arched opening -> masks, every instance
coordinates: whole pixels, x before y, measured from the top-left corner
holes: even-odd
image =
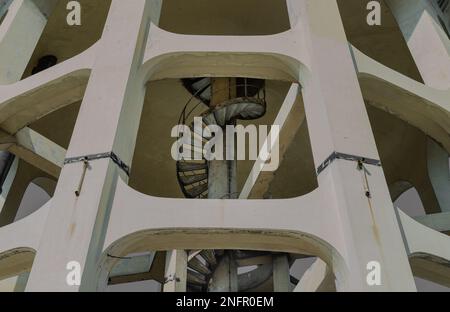
[[[77,1],[81,6],[81,25],[69,25],[67,18],[69,12],[67,8],[68,0],[28,0],[24,1],[15,1],[10,4],[7,14],[0,15],[3,20],[0,30],[0,84],[6,85],[15,83],[32,75],[36,74],[73,57],[85,51],[100,39],[106,20],[111,0],[81,0]],[[1,14],[8,3],[0,8]]]
[[[17,132],[18,144],[10,147],[9,155],[15,154],[14,161],[8,170],[4,172],[4,181],[2,185],[2,193],[0,199],[0,226],[5,226],[26,217],[40,208],[52,197],[74,128],[81,102],[77,101],[45,115]]]
[[[45,27],[43,30],[39,40],[29,61],[22,78],[23,79],[49,66],[40,66],[47,56],[54,56],[55,60],[50,66],[63,62],[83,52],[96,43],[101,37],[111,2],[111,0],[79,0],[82,9],[81,18],[82,18],[81,25],[72,26],[67,24],[67,15],[69,11],[67,9],[68,0],[61,0],[54,4]]]
[[[267,0],[263,2],[256,0],[230,0],[226,1],[214,0],[205,1],[203,0],[194,0],[188,1],[178,0],[162,1],[161,15],[159,21],[159,27],[167,31],[175,33],[194,35],[232,35],[236,36],[265,35],[269,35],[283,32],[290,29],[290,25],[287,7],[285,0]]]
[[[430,178],[428,166],[428,138],[426,134],[417,128],[394,115],[380,109],[376,108],[369,103],[367,103],[366,107],[375,139],[382,163],[387,182],[390,190],[392,201],[395,202],[401,194],[413,187],[417,190],[419,196],[425,210],[426,214],[438,213],[441,211],[439,203]],[[402,200],[403,204],[414,202],[418,197],[414,195],[414,191],[410,190]],[[416,200],[413,206],[418,210],[420,206]]]
[[[367,20],[367,4],[372,0],[337,0],[346,34],[349,42],[360,51],[378,62],[410,78],[423,83],[422,78],[400,29],[394,17],[385,0],[380,0],[381,8],[381,17],[382,21],[381,25],[373,26],[368,25]]]
[[[199,136],[195,127],[195,117],[204,117],[212,111],[211,99],[224,91],[212,91],[213,80],[224,79],[227,84],[225,97],[229,100],[222,99],[220,103],[230,103],[228,114],[237,114],[239,103],[229,102],[237,99],[254,98],[258,101],[264,101],[264,113],[256,118],[236,117],[234,126],[246,128],[244,146],[242,146],[245,156],[236,160],[235,175],[236,184],[235,191],[224,192],[223,199],[240,197],[248,189],[245,198],[256,199],[273,199],[297,197],[309,193],[318,187],[302,97],[300,93],[290,93],[292,84],[288,82],[247,78],[218,78],[200,77],[195,78],[158,80],[149,82],[142,112],[129,182],[130,186],[140,192],[152,196],[170,198],[208,198],[207,193],[212,189],[209,185],[211,162],[203,159],[210,139],[201,141],[200,158],[188,164],[193,169],[184,171],[185,164],[173,157],[172,152],[179,137],[171,134],[178,129],[180,124],[189,127],[193,140]],[[284,107],[289,107],[290,113],[280,134],[279,155],[279,165],[275,171],[261,173],[255,184],[248,187],[250,173],[254,170],[255,159],[250,150],[258,152],[265,142],[259,137],[265,131],[269,131]],[[292,99],[292,106],[286,106],[286,100],[291,94],[295,94]],[[190,151],[199,151],[196,146],[182,146]],[[242,102],[244,109],[251,104]],[[256,88],[259,92],[253,92],[252,88]],[[233,89],[233,95],[228,91]],[[237,137],[236,144],[240,142]]]
[[[397,207],[404,212],[409,216],[413,218],[426,215],[426,212],[423,205],[418,192],[417,192],[416,188],[412,187],[406,191],[398,197],[394,204]]]
[[[15,217],[13,222],[16,222],[30,215],[35,212],[43,206],[50,200],[56,186],[56,182],[48,178],[38,178],[31,181],[26,189],[21,201]]]
[[[327,285],[331,291],[336,283],[344,283],[349,270],[339,252],[325,241],[311,234],[300,232],[259,231],[219,229],[215,231],[207,230],[166,230],[141,230],[118,239],[107,246],[97,264],[95,280],[91,284],[86,283],[86,289],[92,286],[101,291],[107,290],[108,286],[147,280],[159,282],[165,292],[184,291],[200,292],[205,291],[229,291],[233,289],[241,291],[278,291],[286,292],[293,291],[304,271],[314,262],[313,272],[308,274],[313,283],[308,280],[307,285],[317,284],[312,290],[302,287],[303,291],[314,291],[322,289],[320,284]],[[184,281],[183,284],[174,283],[173,275]],[[206,233],[209,239],[204,239]]]
[[[0,292],[24,292],[35,256],[35,250],[27,248],[18,248],[16,249],[7,251],[1,254],[0,255]]]
[[[226,283],[231,270],[234,275],[236,291],[244,292],[303,291],[335,291],[334,276],[328,268],[326,264],[316,257],[294,254],[274,253],[267,251],[226,250],[191,250],[183,251],[179,250],[175,252],[184,252],[184,260],[177,265],[183,266],[184,274],[178,273],[188,292],[220,291],[229,291],[228,287],[234,287]],[[165,285],[170,274],[170,260],[174,251],[151,251],[146,253],[130,254],[117,260],[116,264],[109,273],[108,284],[104,290],[108,292],[125,291],[158,292],[169,291]],[[295,288],[306,273],[308,281],[302,281],[302,286]]]

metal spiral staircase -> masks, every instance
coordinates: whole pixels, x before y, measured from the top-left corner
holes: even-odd
[[[181,113],[178,124],[189,126],[191,133],[190,143],[181,144],[179,152],[187,151],[192,154],[203,155],[199,157],[192,157],[191,160],[182,159],[176,162],[176,173],[181,190],[186,198],[207,199],[208,195],[209,162],[204,158],[202,147],[212,139],[204,136],[204,131],[207,126],[215,125],[224,128],[228,125],[234,125],[237,120],[254,120],[263,116],[266,112],[265,81],[258,79],[237,78],[236,83],[227,90],[214,90],[211,78],[198,78],[182,79],[183,86],[190,92],[192,96],[185,106]],[[272,277],[272,265],[265,262],[272,257],[272,252],[209,250],[200,250],[196,251],[190,250],[188,256],[187,291],[196,292],[214,291],[215,275],[223,260],[233,261],[237,267],[252,266],[257,267],[253,271],[237,276],[240,291],[254,289],[264,283]],[[210,105],[215,92],[225,92],[229,92],[229,99],[214,106]],[[201,126],[194,124],[194,117],[200,117],[202,122]],[[204,108],[203,112],[199,114],[193,113]]]
[[[185,106],[179,118],[179,124],[188,125],[191,130],[191,143],[196,141],[206,144],[210,138],[205,138],[203,135],[205,127],[215,125],[222,127],[233,123],[237,120],[253,120],[262,117],[266,111],[266,107],[264,81],[257,79],[252,79],[238,78],[234,87],[236,88],[236,97],[223,102],[219,105],[212,108],[209,107],[211,96],[212,87],[210,78],[197,78],[193,79],[184,79],[183,84],[188,91],[192,93],[192,97]],[[186,198],[193,198],[204,199],[208,197],[208,161],[204,158],[196,160],[193,156],[192,160],[186,160],[184,159],[177,161],[177,176],[179,184],[183,193]],[[205,111],[198,117],[202,117],[202,128],[194,127],[193,114],[194,110],[200,106],[205,106]],[[197,152],[203,155],[203,149],[193,144],[183,144],[182,149],[192,153]],[[197,102],[192,100],[197,99]]]

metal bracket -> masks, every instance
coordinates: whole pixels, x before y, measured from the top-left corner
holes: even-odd
[[[380,160],[373,159],[360,156],[353,155],[336,152],[333,152],[317,169],[317,175],[319,175],[330,165],[336,160],[341,159],[341,160],[354,161],[363,164],[371,165],[381,167],[381,164],[382,165]]]
[[[166,284],[174,281],[177,282],[181,282],[181,279],[177,277],[175,276],[177,275],[168,275],[170,276],[166,277],[163,284]]]
[[[130,174],[130,167],[123,162],[114,152],[110,152],[106,153],[103,153],[84,156],[69,158],[65,159],[64,163],[65,165],[70,164],[81,162],[90,161],[109,158],[110,159],[121,169],[129,176]]]

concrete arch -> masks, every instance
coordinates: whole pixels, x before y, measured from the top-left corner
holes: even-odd
[[[305,66],[299,59],[308,60],[306,49],[300,44],[302,40],[293,40],[293,38],[303,36],[297,29],[292,29],[277,35],[257,36],[227,36],[227,44],[217,36],[202,36],[174,34],[166,31],[151,23],[140,73],[144,82],[161,79],[172,78],[215,76],[228,76],[233,77],[240,76],[297,82],[300,69]],[[286,47],[286,43],[290,43],[291,47]]]
[[[52,198],[52,194],[56,186],[56,182],[52,179],[45,177],[39,177],[34,179],[30,182],[26,188],[19,205],[15,218],[15,222],[24,218],[32,214],[40,209]]]
[[[131,188],[120,178],[117,184],[109,218],[109,225],[103,241],[104,249],[98,267],[97,278],[105,282],[108,273],[118,260],[107,256],[119,257],[150,250],[191,249],[233,249],[273,251],[315,255],[321,258],[331,267],[340,285],[345,285],[349,270],[342,254],[345,250],[339,235],[330,235],[330,229],[335,227],[333,209],[329,209],[322,191],[326,189],[325,187],[298,198],[281,200],[280,205],[273,204],[275,200],[256,200],[250,204],[245,200],[238,200],[231,202],[216,200],[196,200],[197,204],[188,208],[183,205],[184,200],[158,198],[142,194]],[[277,222],[272,214],[287,216],[282,225]],[[292,220],[288,227],[285,220]],[[278,211],[273,209],[274,205],[278,207]],[[123,222],[126,217],[127,223]]]
[[[439,257],[432,254],[418,252],[410,255],[409,259],[412,270],[414,275],[423,279],[428,280],[447,287],[450,287],[450,260]]]
[[[397,209],[399,220],[402,226],[404,240],[407,246],[407,250],[412,268],[417,276],[428,280],[435,281],[440,284],[450,287],[450,237],[419,223],[405,214],[405,213]],[[428,243],[433,241],[433,244]]]
[[[414,187],[409,181],[397,181],[388,186],[390,191],[391,197],[394,202],[399,198],[406,192],[410,189]]]
[[[448,101],[450,90],[437,90],[417,82],[390,69],[365,55],[355,48],[351,47],[352,52],[355,65],[359,74],[359,81],[364,98],[369,104],[388,112],[413,125],[438,142],[443,145],[447,152],[450,152],[450,105]],[[385,92],[378,92],[375,90],[385,90]]]
[[[36,252],[33,248],[20,247],[0,253],[0,280],[6,279],[15,276],[19,275],[22,273],[30,271],[33,263]]]
[[[0,86],[0,127],[10,134],[14,134],[19,130],[36,120],[45,116],[54,111],[81,100],[84,94],[90,74],[96,50],[96,44],[94,46],[77,56],[40,73],[10,85]]]
[[[97,274],[98,280],[98,289],[105,287],[109,273],[118,262],[120,257],[124,257],[132,253],[137,253],[151,250],[190,249],[217,249],[218,243],[221,249],[226,246],[230,249],[240,249],[260,251],[266,251],[300,253],[319,257],[332,268],[341,283],[347,274],[348,270],[341,255],[330,245],[318,238],[308,234],[298,232],[237,230],[219,229],[212,232],[208,229],[191,230],[187,229],[163,230],[146,230],[130,234],[114,242],[106,248],[99,260]],[[257,269],[255,273],[261,274],[265,268],[261,271]],[[204,240],[207,232],[208,239]],[[265,237],[261,242],[261,235]]]
[[[16,217],[21,203],[29,185],[36,179],[40,177],[44,177],[47,179],[51,179],[47,176],[43,175],[42,171],[22,160],[19,159],[16,174],[11,179],[11,187],[5,199],[5,203],[2,208],[0,214],[0,226],[4,226],[6,225],[13,224]]]
[[[44,230],[44,226],[51,206],[51,200],[42,207],[42,208],[18,222],[0,228],[0,280],[8,278],[30,270],[37,250],[38,248],[41,236]]]

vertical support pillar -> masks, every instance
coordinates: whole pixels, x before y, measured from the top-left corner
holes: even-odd
[[[290,270],[289,266],[288,257],[286,254],[274,254],[272,264],[273,262],[273,282],[274,292],[290,292]]]
[[[215,160],[209,161],[208,178],[208,198],[213,199],[218,199],[237,198],[236,173],[236,161],[232,160],[226,160],[226,151],[224,151],[224,160]],[[236,92],[234,85],[235,83],[233,78],[212,78],[212,87],[211,108],[213,108],[227,100],[235,96]],[[226,132],[224,128],[223,134],[224,132],[223,142],[226,143]],[[229,148],[227,144],[226,148]]]
[[[182,250],[174,250],[170,251],[167,251],[166,255],[165,276],[164,292],[186,292],[187,286],[187,255],[186,251]]]
[[[358,170],[357,161],[341,160],[334,160],[318,176],[319,187],[323,194],[325,201],[340,217],[337,221],[341,230],[338,234],[345,247],[341,251],[345,264],[334,263],[338,291],[416,291],[415,285],[402,237],[382,168],[377,166],[367,165],[367,170]],[[303,33],[308,51],[309,58],[304,60],[308,69],[301,71],[299,78],[303,87],[303,95],[315,165],[318,169],[334,151],[366,158],[379,159],[376,146],[347,41],[336,1],[322,0],[301,0],[303,13],[300,21],[302,27],[297,28]],[[369,273],[368,266],[373,261],[379,262],[380,266],[381,285],[369,285],[367,278]]]
[[[438,15],[430,0],[386,0],[389,6],[396,19],[411,52],[417,66],[426,84],[431,87],[445,90],[450,89],[450,41],[438,19]]]
[[[68,151],[66,157],[80,159],[88,155],[113,152],[122,162],[130,166],[133,156],[145,91],[145,83],[138,74],[145,47],[150,19],[148,1],[142,0],[127,1],[119,0],[112,0],[102,39],[98,43],[97,54]],[[68,164],[63,167],[44,231],[30,276],[26,291],[95,291],[98,286],[98,261],[103,251],[104,240],[116,184],[120,177],[127,181],[126,168],[120,167],[111,158],[106,157],[90,161],[86,168],[83,161]],[[69,262],[76,262],[80,265],[82,274],[81,285],[72,285],[66,281],[70,271],[66,268]],[[79,188],[82,179],[81,191],[78,197],[75,192]]]
[[[14,0],[9,8],[8,12],[0,26],[0,84],[10,84],[20,80],[32,55],[47,22],[46,18],[32,0]]]
[[[225,251],[225,253],[213,274],[211,280],[211,284],[209,288],[209,292],[238,292],[238,286],[237,265],[234,259],[233,259],[231,251]]]
[[[29,276],[30,273],[28,272],[23,272],[25,273],[21,273],[17,278],[16,283],[14,290],[14,292],[23,292],[25,291]]]

